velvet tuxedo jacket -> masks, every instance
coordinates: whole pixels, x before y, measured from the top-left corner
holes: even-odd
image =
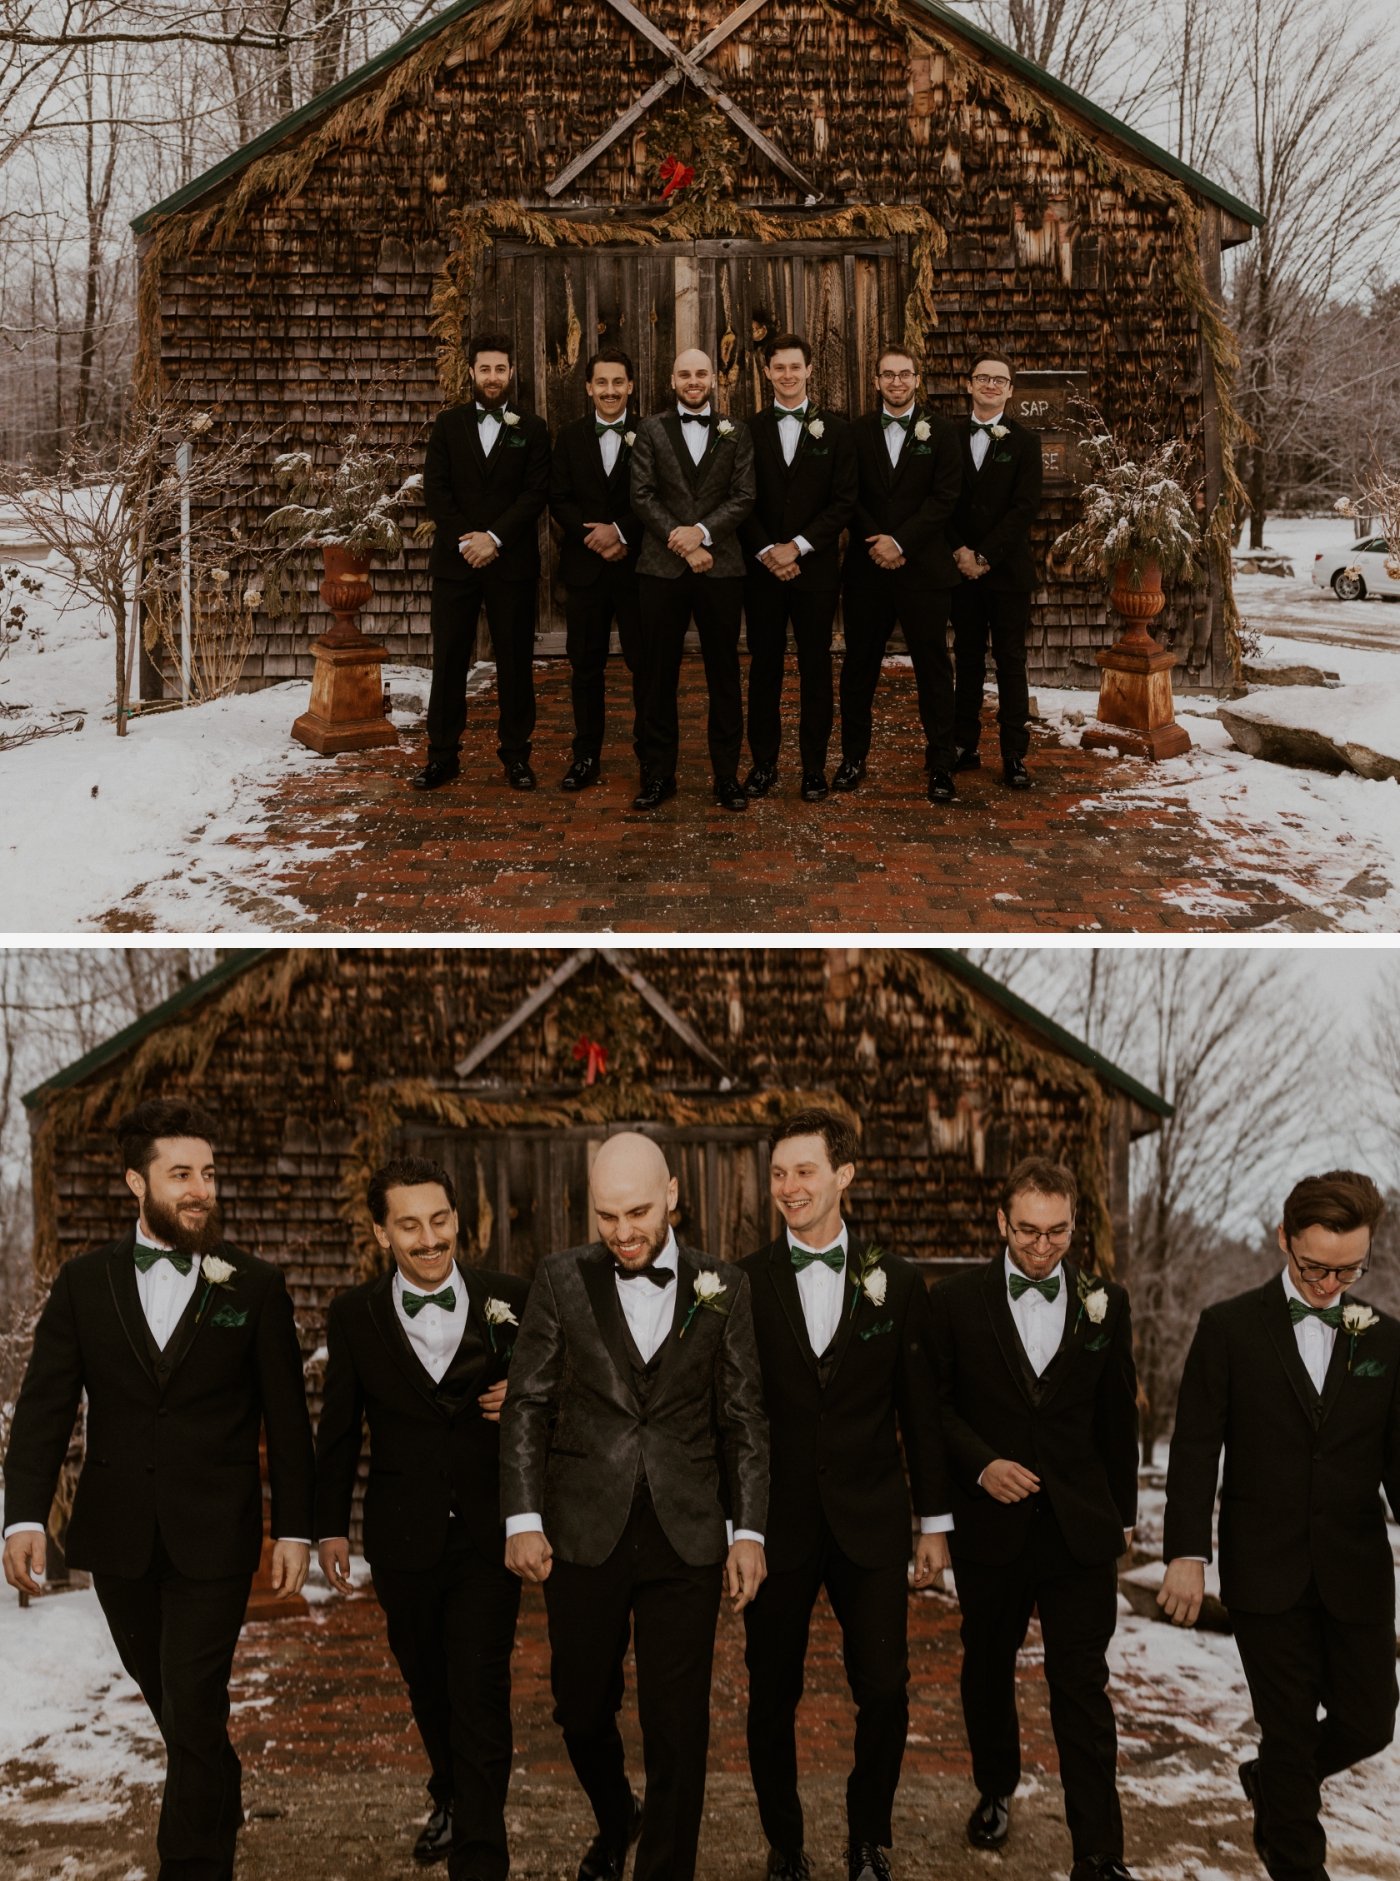
[[[424,503],[436,526],[429,562],[430,576],[466,580],[483,573],[502,580],[531,581],[539,572],[538,520],[548,501],[550,469],[549,432],[544,420],[507,404],[503,411],[519,420],[514,425],[503,421],[489,457],[484,453],[473,403],[448,408],[436,417],[427,447],[424,472]],[[497,559],[484,571],[472,570],[457,547],[462,534],[489,529],[501,540]]]
[[[1299,1352],[1280,1276],[1266,1285],[1203,1311],[1183,1372],[1168,1474],[1163,1556],[1212,1556],[1212,1520],[1221,1452],[1225,1452],[1219,1523],[1221,1589],[1225,1605],[1252,1612],[1281,1613],[1296,1604],[1313,1581],[1327,1609],[1342,1621],[1384,1621],[1395,1612],[1395,1581],[1381,1492],[1394,1513],[1400,1510],[1400,1323],[1387,1315],[1354,1339],[1339,1330],[1321,1394],[1315,1390]]]
[[[86,1449],[65,1544],[71,1565],[121,1578],[137,1578],[149,1567],[158,1534],[178,1572],[195,1579],[214,1579],[255,1570],[264,1534],[258,1436],[266,1423],[273,1536],[312,1536],[314,1463],[300,1352],[289,1298],[279,1269],[225,1243],[217,1251],[236,1271],[226,1286],[201,1281],[163,1351],[155,1346],[139,1301],[132,1230],[109,1246],[63,1263],[43,1311],[16,1410],[5,1465],[5,1522],[46,1522],[82,1392],[88,1395]]]
[[[587,416],[562,427],[556,437],[551,465],[550,510],[562,533],[559,561],[559,576],[567,588],[591,588],[604,574],[634,574],[645,532],[631,505],[630,484],[632,450],[623,439],[611,475],[605,472],[595,418],[591,409]],[[619,526],[629,550],[625,561],[609,562],[585,547],[586,523],[610,522]],[[626,430],[635,432],[639,419],[629,411]]]
[[[993,591],[1028,593],[1036,586],[1037,574],[1029,534],[1041,508],[1043,485],[1043,454],[1040,434],[1003,415],[1008,436],[990,440],[980,471],[973,460],[971,418],[964,418],[955,425],[962,469],[961,493],[946,529],[949,550],[965,545],[985,556],[991,567],[976,580]]]
[[[764,548],[803,536],[812,546],[800,559],[793,587],[813,591],[834,591],[840,583],[840,538],[854,515],[858,483],[857,463],[849,422],[844,416],[811,406],[790,466],[784,460],[777,414],[771,404],[747,421],[753,442],[756,504],[740,530],[750,576],[774,579],[756,559]],[[814,419],[820,422],[823,435],[814,439],[809,426]]]
[[[850,425],[858,463],[858,496],[845,565],[847,584],[858,585],[890,578],[870,560],[866,538],[886,533],[898,541],[907,561],[899,576],[916,578],[928,587],[951,590],[960,580],[946,536],[946,524],[959,498],[962,476],[958,442],[953,426],[924,406],[915,406],[897,465],[890,463],[880,409],[863,415]],[[928,423],[928,439],[916,436],[917,426]]]
[[[583,1565],[598,1565],[610,1555],[626,1525],[642,1468],[657,1517],[670,1543],[689,1565],[719,1562],[727,1554],[726,1517],[738,1528],[764,1533],[768,1507],[769,1445],[747,1275],[680,1245],[671,1330],[658,1352],[649,1390],[639,1393],[636,1363],[617,1293],[613,1257],[599,1243],[549,1255],[539,1266],[517,1341],[501,1432],[502,1514],[538,1513],[556,1554]],[[693,1307],[695,1279],[706,1272],[723,1281],[725,1311]]]
[[[317,1439],[316,1535],[347,1536],[365,1422],[370,1427],[371,1453],[364,1508],[364,1554],[375,1565],[402,1570],[428,1570],[441,1561],[454,1508],[479,1552],[498,1562],[504,1546],[500,1513],[499,1426],[482,1417],[476,1398],[507,1374],[518,1326],[489,1324],[484,1311],[488,1298],[503,1300],[521,1319],[530,1286],[517,1276],[459,1267],[453,1284],[467,1293],[467,1319],[457,1352],[441,1382],[435,1382],[408,1340],[393,1303],[393,1270],[337,1297],[328,1315],[328,1359]]]
[[[1067,1290],[1062,1343],[1039,1381],[1029,1364],[1010,1307],[1003,1255],[934,1285],[930,1295],[934,1358],[951,1473],[954,1559],[995,1564],[1009,1562],[1025,1547],[1034,1514],[1030,1500],[1002,1505],[977,1484],[988,1463],[1003,1457],[1036,1472],[1072,1556],[1085,1566],[1116,1558],[1124,1551],[1124,1531],[1135,1526],[1138,1458],[1137,1388],[1128,1297],[1116,1282],[1094,1280],[1107,1294],[1107,1311],[1099,1324],[1079,1309],[1077,1268],[1066,1260],[1059,1269]]]
[[[638,567],[639,575],[677,578],[687,571],[685,561],[666,547],[670,532],[679,525],[703,524],[711,533],[713,566],[707,573],[716,578],[742,577],[745,565],[737,531],[754,506],[755,492],[752,439],[747,426],[714,413],[706,449],[697,467],[684,441],[682,421],[675,408],[640,421],[631,462],[631,505],[646,529]],[[722,422],[732,427],[726,436],[717,429]]]
[[[774,1572],[795,1566],[817,1549],[824,1524],[848,1558],[866,1568],[906,1562],[911,1552],[911,1486],[915,1515],[946,1514],[949,1504],[938,1404],[930,1359],[927,1290],[917,1269],[891,1255],[881,1259],[887,1291],[880,1307],[849,1283],[837,1334],[826,1356],[813,1353],[786,1234],[740,1262],[749,1279],[772,1451],[766,1555]],[[862,1247],[852,1236],[850,1258],[858,1262]]]

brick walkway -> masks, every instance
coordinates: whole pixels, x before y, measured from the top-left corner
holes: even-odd
[[[533,759],[542,787],[529,796],[508,789],[495,755],[494,700],[488,690],[474,697],[460,780],[426,797],[407,788],[424,752],[420,734],[404,734],[402,748],[342,756],[284,782],[266,803],[267,827],[234,840],[277,856],[268,885],[295,899],[305,917],[290,916],[272,900],[248,911],[255,924],[294,930],[377,932],[535,931],[866,932],[1197,931],[1319,926],[1315,912],[1288,892],[1297,870],[1284,851],[1261,855],[1257,833],[1232,848],[1202,826],[1182,799],[1114,803],[1110,794],[1161,774],[1139,761],[1105,760],[1035,735],[1033,792],[1013,796],[1002,787],[993,726],[984,727],[985,770],[960,777],[956,806],[926,802],[911,669],[887,666],[876,701],[872,774],[857,792],[812,806],[799,802],[792,737],[775,795],[737,816],[713,805],[704,741],[705,698],[698,660],[688,656],[682,681],[680,795],[651,817],[630,811],[637,776],[624,734],[623,668],[610,662],[610,729],[602,784],[574,798],[556,788],[569,759],[568,670],[561,660],[537,667],[539,722]],[[796,672],[790,670],[785,697],[796,702]]]

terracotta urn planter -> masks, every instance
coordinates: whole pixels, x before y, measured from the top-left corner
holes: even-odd
[[[366,639],[355,619],[374,593],[369,573],[372,558],[338,545],[325,545],[320,596],[333,615],[333,626],[312,645],[316,663],[309,709],[294,722],[293,737],[322,755],[398,744],[398,735],[383,713],[380,669],[386,657],[385,648]]]
[[[1096,724],[1084,732],[1081,743],[1087,749],[1115,749],[1121,753],[1159,760],[1180,755],[1191,748],[1190,735],[1175,722],[1171,675],[1178,657],[1159,643],[1148,629],[1165,607],[1161,570],[1157,562],[1147,562],[1135,581],[1129,563],[1115,566],[1109,599],[1125,625],[1114,645],[1097,653],[1096,660],[1102,672]]]

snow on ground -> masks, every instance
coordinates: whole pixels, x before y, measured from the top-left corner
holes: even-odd
[[[44,1596],[23,1610],[9,1592],[0,1605],[0,1772],[0,1811],[9,1822],[105,1820],[121,1813],[129,1785],[163,1782],[163,1750],[157,1730],[135,1685],[122,1668],[95,1594],[91,1590]]]

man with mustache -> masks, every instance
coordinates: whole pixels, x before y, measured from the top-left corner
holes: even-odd
[[[534,790],[537,780],[529,762],[536,711],[533,672],[536,595],[539,570],[538,520],[549,497],[550,437],[544,419],[521,411],[508,397],[513,371],[512,343],[507,335],[478,334],[467,349],[472,398],[437,415],[426,451],[423,500],[436,527],[430,558],[433,665],[427,721],[428,760],[412,781],[417,789],[434,790],[459,775],[459,746],[467,723],[466,684],[472,663],[478,619],[484,605],[495,665],[500,759],[512,789]]]
[[[640,1133],[624,1132],[603,1142],[589,1176],[599,1241],[548,1256],[538,1268],[517,1344],[502,1425],[502,1508],[506,1518],[506,1565],[524,1579],[543,1584],[549,1620],[556,1721],[599,1828],[578,1870],[578,1881],[621,1881],[630,1845],[640,1834],[633,1881],[693,1881],[703,1808],[714,1637],[722,1586],[738,1611],[753,1598],[764,1576],[763,1531],[768,1495],[768,1442],[746,1276],[678,1243],[669,1223],[678,1191],[659,1146]],[[645,1814],[630,1790],[617,1722],[629,1634],[633,1634],[646,1781]]]
[[[321,1567],[335,1589],[349,1592],[349,1518],[366,1420],[372,1450],[364,1507],[364,1549],[429,1763],[432,1813],[412,1853],[421,1864],[447,1858],[449,1881],[504,1881],[509,1865],[504,1812],[511,1764],[510,1667],[521,1585],[502,1565],[498,1427],[508,1364],[529,1283],[461,1263],[455,1190],[448,1172],[429,1159],[404,1155],[373,1173],[366,1196],[377,1242],[391,1260],[386,1272],[336,1298],[329,1311],[323,1408],[317,1432],[317,1526]]]
[[[86,1454],[66,1539],[69,1564],[89,1570],[119,1653],[160,1727],[167,1751],[167,1776],[158,1831],[159,1881],[229,1881],[241,1822],[241,1767],[227,1734],[229,1675],[264,1532],[258,1433],[265,1424],[273,1537],[272,1585],[282,1599],[298,1593],[308,1568],[313,1516],[314,1460],[294,1315],[280,1272],[224,1241],[211,1140],[214,1126],[199,1109],[180,1100],[150,1099],[116,1127],[125,1180],[138,1208],[137,1222],[116,1243],[62,1264],[37,1327],[5,1461],[4,1569],[9,1584],[29,1594],[42,1593],[48,1514],[83,1392],[88,1398]]]

